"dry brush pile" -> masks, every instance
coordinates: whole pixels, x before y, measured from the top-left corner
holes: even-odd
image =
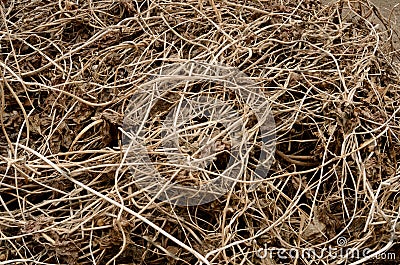
[[[211,264],[333,264],[339,260],[354,264],[399,263],[400,250],[397,238],[400,233],[400,177],[398,164],[400,149],[400,83],[397,54],[392,42],[397,36],[392,22],[381,16],[378,9],[367,1],[339,1],[324,7],[319,1],[299,0],[220,1],[216,0],[162,1],[103,0],[99,1],[27,1],[2,0],[1,4],[0,35],[0,126],[0,263],[43,264],[198,264],[202,261]],[[244,182],[237,183],[227,194],[215,201],[199,206],[180,207],[153,198],[132,179],[131,163],[125,163],[122,145],[124,115],[130,100],[140,87],[151,79],[150,73],[170,63],[183,63],[191,60],[223,64],[238,68],[255,82],[271,103],[276,126],[276,148],[275,159],[265,180],[254,191]],[[348,241],[342,249],[369,248],[375,253],[397,253],[397,261],[341,256],[288,257],[284,261],[275,255],[260,257],[261,248],[312,249],[335,247],[337,255],[342,248],[336,244],[339,237]]]

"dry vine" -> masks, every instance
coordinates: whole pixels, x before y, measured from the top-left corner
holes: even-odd
[[[336,264],[337,260],[329,256],[306,258],[299,256],[280,261],[276,255],[261,258],[258,252],[260,248],[317,249],[336,245],[339,237],[347,238],[346,248],[371,248],[372,254],[397,252],[396,263],[400,258],[398,241],[400,206],[400,168],[398,164],[400,149],[400,84],[397,52],[392,42],[396,35],[392,21],[386,20],[375,6],[367,0],[339,1],[326,6],[315,0],[208,1],[204,0],[174,1],[170,0],[30,1],[2,0],[0,4],[0,120],[2,133],[0,137],[0,263],[45,264],[227,264]],[[266,179],[255,191],[242,181],[218,200],[201,206],[179,207],[154,199],[135,183],[125,159],[121,140],[124,115],[131,98],[157,68],[170,64],[190,60],[235,66],[252,78],[271,102],[276,124],[276,158]],[[340,258],[348,264],[379,264],[369,256],[357,260],[349,255]]]

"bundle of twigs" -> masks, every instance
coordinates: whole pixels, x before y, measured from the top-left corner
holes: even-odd
[[[384,18],[370,1],[339,1],[326,6],[314,0],[206,1],[126,1],[22,1],[1,1],[0,40],[0,120],[2,133],[0,137],[0,263],[43,264],[232,264],[333,264],[339,260],[348,264],[368,264],[378,254],[399,253],[399,245],[395,243],[400,231],[399,167],[400,133],[398,58],[393,41],[396,36],[392,22]],[[167,201],[158,200],[131,176],[136,160],[128,159],[124,142],[124,116],[128,112],[131,100],[152,77],[152,73],[172,63],[198,61],[235,67],[250,77],[270,103],[275,118],[276,154],[269,173],[256,189],[251,189],[252,180],[235,182],[226,194],[214,201],[198,206],[175,206]],[[149,134],[164,128],[154,120],[145,120],[141,121],[147,126],[145,147],[154,155],[149,158],[166,166],[158,168],[166,178],[183,174],[177,182],[206,182],[222,170],[217,166],[209,166],[206,174],[177,170],[182,163],[179,156],[173,162],[158,152],[175,151],[176,145],[160,148],[160,134]],[[208,133],[217,143],[208,153],[197,152],[196,159],[214,163],[212,152],[228,153],[232,147],[222,133],[225,126],[211,127],[191,131],[177,145],[188,143],[193,155]],[[319,255],[279,257],[274,251],[271,255],[260,255],[273,248],[304,250],[313,248]],[[172,94],[170,102],[153,115],[166,120],[179,99]],[[371,249],[367,256],[357,257],[347,250]],[[221,92],[220,99],[240,105],[236,99]],[[333,255],[320,255],[320,250],[334,246]],[[214,94],[216,88],[206,88],[206,94]],[[184,87],[176,87],[175,92],[181,96]]]

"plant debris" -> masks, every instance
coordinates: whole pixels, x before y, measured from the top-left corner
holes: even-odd
[[[315,0],[279,0],[239,1],[197,0],[177,1],[167,0],[129,1],[125,0],[75,1],[0,0],[0,125],[0,262],[28,264],[198,264],[207,260],[211,264],[337,264],[338,260],[350,264],[386,264],[400,263],[400,250],[398,242],[400,215],[400,88],[399,57],[392,40],[397,36],[393,22],[382,16],[378,8],[366,0],[341,0],[325,5]],[[149,80],[150,73],[168,64],[189,61],[215,62],[237,68],[254,80],[271,103],[276,125],[276,155],[268,175],[256,190],[249,190],[247,183],[237,183],[233,189],[218,200],[200,206],[180,207],[153,198],[135,183],[124,157],[121,126],[128,103],[139,87]],[[354,248],[398,254],[394,260],[376,260],[370,257],[293,256],[281,261],[276,254],[263,258],[258,252],[266,246],[273,248],[297,249]],[[230,149],[220,138],[219,151]],[[346,238],[346,245],[338,246],[338,238]]]

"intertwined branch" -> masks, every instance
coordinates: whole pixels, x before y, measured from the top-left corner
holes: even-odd
[[[2,133],[0,137],[0,262],[18,262],[28,264],[192,264],[207,260],[209,264],[333,264],[337,260],[327,256],[310,258],[298,256],[282,261],[276,256],[259,257],[258,250],[264,246],[291,249],[337,247],[336,241],[341,235],[347,239],[346,248],[371,248],[373,254],[400,251],[393,241],[399,233],[399,189],[400,117],[399,113],[400,87],[393,21],[386,20],[370,1],[339,1],[326,6],[312,0],[284,1],[197,1],[19,1],[1,1],[0,40],[0,120]],[[135,163],[128,160],[121,140],[124,115],[130,100],[151,77],[154,70],[171,63],[185,63],[189,60],[228,65],[239,69],[251,78],[270,101],[275,119],[277,140],[275,160],[267,177],[254,191],[246,181],[238,182],[229,192],[218,200],[201,206],[179,207],[157,200],[136,183],[130,170]],[[356,260],[347,254],[348,264],[366,264],[371,256]],[[200,140],[187,136],[195,154]],[[210,167],[211,172],[218,173],[217,167]],[[193,176],[192,182],[205,178]],[[211,136],[212,131],[202,130]]]

